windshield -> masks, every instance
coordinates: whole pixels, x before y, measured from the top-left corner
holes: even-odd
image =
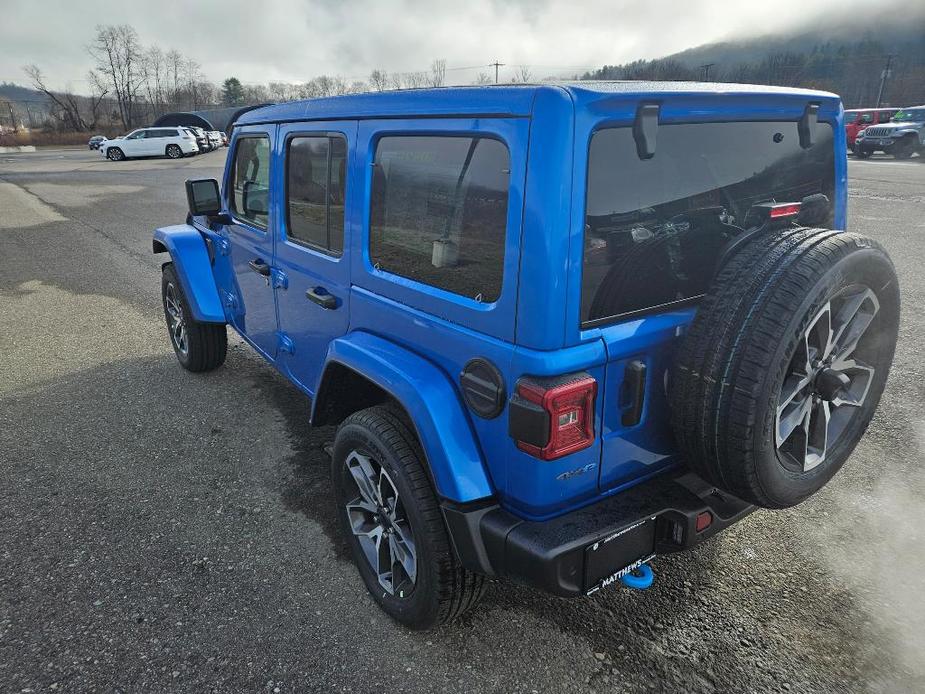
[[[824,123],[817,124],[812,148],[800,147],[797,122],[732,122],[665,125],[658,127],[655,157],[640,161],[630,126],[600,130],[592,136],[589,150],[582,285],[581,320],[586,323],[652,309],[703,295],[725,246],[744,230],[746,214],[756,203],[801,201],[805,196],[822,193],[835,200],[833,127]]]
[[[925,109],[910,109],[908,110],[901,110],[894,115],[892,119],[893,122],[925,122]]]

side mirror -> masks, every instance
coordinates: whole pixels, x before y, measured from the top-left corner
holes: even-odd
[[[220,214],[220,196],[218,182],[214,179],[200,179],[196,180],[187,180],[185,184],[190,214],[194,216],[204,215],[209,216],[216,216]]]
[[[254,181],[246,181],[243,186],[242,205],[245,216],[249,218],[268,214],[268,189]]]

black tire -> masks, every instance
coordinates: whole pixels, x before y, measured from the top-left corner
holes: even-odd
[[[894,145],[893,157],[897,159],[908,159],[912,157],[916,149],[914,138],[910,137],[907,137]]]
[[[332,461],[332,476],[339,519],[360,574],[372,597],[389,616],[412,629],[427,629],[454,619],[475,605],[484,593],[486,577],[467,571],[459,565],[452,550],[438,502],[425,468],[425,456],[403,412],[386,404],[355,412],[339,426],[335,439]],[[382,585],[356,534],[347,511],[348,502],[362,502],[362,496],[348,465],[348,460],[355,463],[355,453],[365,457],[385,472],[400,501],[402,527],[413,537],[416,573],[412,584],[405,580],[389,589]],[[354,522],[373,527],[380,517],[361,513],[354,514]],[[398,575],[409,576],[392,563],[392,581]]]
[[[872,155],[871,151],[864,150],[860,148],[856,148],[855,153],[856,156],[861,159],[869,159]]]
[[[117,147],[112,147],[107,150],[107,158],[113,161],[120,161],[125,159],[125,155],[121,149]]]
[[[897,277],[889,257],[877,243],[853,233],[793,228],[765,234],[748,244],[721,269],[679,348],[669,380],[672,423],[679,449],[693,470],[711,483],[751,503],[768,508],[784,508],[798,504],[820,489],[842,466],[866,430],[882,394],[895,349],[900,303]],[[853,353],[858,361],[873,367],[873,377],[860,370],[852,377],[867,385],[858,407],[835,403],[848,398],[847,387],[854,391],[857,380],[834,389],[822,373],[845,368],[839,359],[827,370],[824,351],[809,346],[827,306],[835,313],[832,325],[836,327],[850,304],[872,294],[880,308],[873,310],[873,299],[862,299],[856,314],[860,322],[873,315]],[[779,432],[786,429],[778,419],[778,407],[785,401],[784,386],[800,382],[793,372],[795,364],[814,362],[821,351],[823,359],[806,370],[807,382],[798,391],[812,416],[805,421],[807,434],[792,428],[796,439],[777,440]],[[810,446],[810,440],[819,441],[817,412],[834,412],[831,419],[839,428],[824,427],[831,437],[821,448]],[[802,440],[805,457],[801,458],[793,450]]]
[[[216,369],[224,363],[227,352],[227,330],[224,324],[199,322],[194,320],[187,300],[172,263],[166,263],[162,270],[162,302],[170,340],[181,366],[191,372],[204,372]],[[175,329],[176,319],[172,314],[171,301],[179,307],[184,339],[179,339]]]
[[[175,159],[179,159],[183,157],[183,153],[181,148],[175,144],[169,144],[165,149],[165,154],[168,158]]]

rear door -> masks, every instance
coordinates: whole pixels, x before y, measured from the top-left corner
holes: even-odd
[[[224,227],[221,232],[226,241],[235,285],[232,290],[232,321],[239,332],[269,360],[274,361],[277,353],[277,322],[272,281],[274,238],[270,231],[275,223],[274,209],[270,205],[270,186],[276,185],[271,168],[271,155],[276,125],[259,125],[243,128],[236,138],[225,189],[225,206],[232,218],[232,223]]]
[[[163,155],[167,141],[165,137],[165,131],[162,129],[146,129],[144,139],[140,141],[145,156]]]
[[[360,208],[354,200],[359,191],[348,182],[357,130],[356,121],[281,125],[277,146],[277,173],[285,191],[280,203],[275,265],[279,274],[276,291],[281,335],[280,342],[279,367],[310,395],[314,395],[329,343],[346,332],[349,320],[349,263],[344,252],[345,240],[354,226],[353,214],[347,211]]]

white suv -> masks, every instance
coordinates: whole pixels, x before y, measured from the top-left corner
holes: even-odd
[[[194,154],[199,151],[195,137],[184,129],[175,127],[164,128],[145,128],[136,130],[123,137],[104,141],[99,148],[101,155],[113,161],[117,161],[130,157],[157,156],[164,156],[174,159],[178,159],[184,156]]]

